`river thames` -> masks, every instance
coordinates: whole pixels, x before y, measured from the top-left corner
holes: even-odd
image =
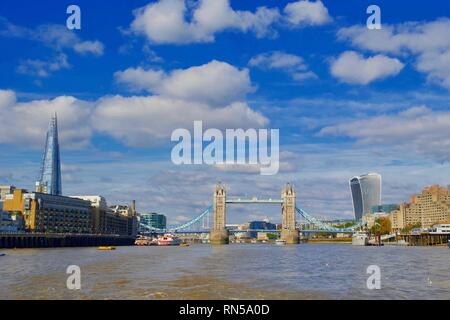
[[[99,251],[95,248],[67,248],[0,250],[7,255],[0,257],[0,299],[450,299],[450,250],[446,247],[399,247],[395,246],[373,247],[359,247],[343,244],[308,244],[288,246],[278,246],[267,244],[236,244],[224,246],[199,245],[184,247],[119,247],[114,251]],[[69,290],[66,286],[66,268],[70,265],[78,265],[81,269],[81,290]],[[366,281],[369,276],[366,272],[368,265],[378,265],[381,270],[381,290],[367,290]]]

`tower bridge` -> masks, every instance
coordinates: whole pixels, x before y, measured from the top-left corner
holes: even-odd
[[[297,214],[304,219],[315,226],[317,230],[301,230],[302,233],[322,232],[339,233],[352,233],[364,224],[359,223],[347,228],[338,228],[320,220],[296,205],[296,194],[293,185],[288,183],[283,187],[280,198],[236,197],[227,197],[227,193],[225,187],[220,183],[216,185],[213,197],[213,204],[196,217],[189,221],[181,225],[173,226],[166,229],[157,229],[141,223],[141,227],[153,232],[197,233],[209,233],[209,239],[212,244],[228,244],[230,233],[239,232],[254,231],[256,230],[228,230],[226,227],[227,205],[238,204],[269,204],[280,205],[282,219],[281,230],[263,230],[266,232],[280,233],[280,237],[289,244],[294,244],[299,242],[299,230],[297,227]],[[211,214],[212,216],[212,228],[204,227],[200,230],[191,230],[194,225],[207,221],[208,226]]]

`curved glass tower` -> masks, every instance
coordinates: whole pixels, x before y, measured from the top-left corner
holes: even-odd
[[[349,182],[352,195],[353,204],[355,217],[358,220],[360,220],[364,214],[370,213],[372,206],[381,205],[381,176],[376,173],[371,173],[351,178]]]
[[[39,175],[39,179],[36,183],[36,191],[56,195],[62,195],[61,176],[61,170],[59,146],[57,120],[56,114],[51,119],[48,131],[46,136],[45,147],[42,159],[41,167]]]

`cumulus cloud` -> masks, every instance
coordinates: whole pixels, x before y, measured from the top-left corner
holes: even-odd
[[[377,55],[367,58],[353,51],[348,51],[343,53],[336,59],[331,62],[331,72],[333,76],[341,80],[341,81],[353,84],[368,84],[376,80],[397,75],[402,70],[404,66],[398,59],[388,57],[384,55]]]
[[[247,33],[254,33],[258,38],[276,36],[275,25],[284,20],[291,26],[312,26],[325,24],[331,20],[328,11],[321,1],[312,2],[303,0],[288,4],[284,9],[285,17],[281,14],[278,8],[257,7],[254,12],[234,10],[230,4],[230,0],[200,0],[194,3],[183,0],[160,0],[149,4],[134,11],[134,19],[130,26],[130,30],[135,33],[145,35],[151,42],[159,44],[168,43],[180,44],[209,42],[213,42],[217,33],[225,31],[235,31]]]
[[[96,129],[112,136],[128,145],[143,147],[158,144],[165,139],[169,140],[172,131],[178,128],[185,128],[191,131],[194,120],[202,120],[205,128],[209,127],[222,129],[229,128],[252,128],[265,126],[269,121],[261,114],[254,111],[244,102],[235,102],[221,108],[213,108],[207,104],[159,96],[137,97],[139,96],[129,97],[116,96],[102,99],[99,103],[94,116]],[[122,125],[128,123],[132,125]]]
[[[290,54],[280,51],[269,52],[260,54],[252,58],[251,59],[248,64],[252,67],[257,67],[264,70],[278,70],[286,73],[290,75],[294,80],[301,81],[317,77],[313,72],[308,70],[309,68],[302,57],[296,55]]]
[[[85,147],[90,144],[90,140],[92,133],[92,129],[88,124],[92,107],[90,103],[82,101],[70,96],[62,96],[49,100],[34,100],[27,102],[19,102],[17,101],[15,92],[8,90],[0,90],[0,143],[31,146],[32,147],[41,146],[44,142],[45,133],[51,116],[56,112],[58,116],[58,120],[60,124],[60,140],[67,148],[76,148]]]
[[[387,53],[403,56],[413,56],[415,59],[415,68],[419,71],[425,73],[430,81],[438,84],[450,90],[450,69],[448,65],[450,53],[450,37],[448,37],[448,30],[450,30],[450,18],[442,18],[429,22],[408,22],[392,25],[383,25],[382,30],[369,30],[364,26],[353,26],[340,29],[337,34],[338,39],[349,42],[357,48],[374,52]]]
[[[210,42],[214,41],[214,34],[228,29],[246,32],[254,32],[259,38],[273,32],[270,27],[273,22],[278,19],[279,13],[278,9],[269,9],[265,7],[260,7],[253,13],[249,11],[236,11],[232,9],[228,0],[202,0],[193,8],[188,8],[184,0],[161,0],[147,5],[134,11],[135,18],[131,24],[130,29],[135,32],[146,35],[152,42],[159,43],[177,43]],[[191,21],[186,21],[187,14],[193,17]]]
[[[143,90],[151,93],[168,97],[206,103],[221,106],[225,106],[234,101],[239,101],[244,99],[246,94],[254,91],[251,82],[248,70],[244,69],[241,70],[227,63],[214,60],[207,64],[183,69],[174,70],[169,73],[159,70],[150,69],[146,70],[140,67],[136,68],[130,68],[115,73],[115,78],[118,83],[125,84],[132,90],[141,91]]]
[[[292,26],[318,26],[326,24],[332,21],[327,9],[321,0],[316,1],[302,0],[292,3],[288,3],[284,9],[285,17],[286,21]]]
[[[439,161],[450,161],[450,155],[448,151],[450,148],[450,112],[442,112],[434,111],[426,107],[423,106],[410,108],[396,114],[390,115],[385,115],[343,122],[343,123],[326,127],[320,130],[318,136],[326,136],[330,135],[339,136],[346,136],[356,139],[358,143],[365,144],[376,144],[400,147],[406,148],[409,152],[413,151],[420,154],[430,156]]]
[[[116,73],[116,81],[124,83],[138,90],[144,90],[152,94],[147,96],[105,96],[91,102],[79,100],[73,97],[62,96],[49,100],[37,100],[21,103],[17,102],[15,92],[6,90],[0,91],[0,143],[8,143],[32,145],[43,136],[51,114],[56,111],[61,119],[63,129],[61,136],[65,143],[81,146],[88,144],[93,131],[97,131],[111,136],[129,146],[143,147],[159,145],[163,142],[170,143],[171,132],[178,128],[191,129],[195,120],[202,120],[205,128],[225,129],[230,128],[258,128],[266,126],[269,122],[267,118],[250,107],[245,100],[246,94],[254,91],[247,69],[239,69],[229,64],[218,61],[212,61],[204,65],[167,72],[160,70],[129,69]]]

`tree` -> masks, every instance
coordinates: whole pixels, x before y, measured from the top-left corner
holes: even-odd
[[[412,229],[419,228],[421,228],[421,224],[422,223],[418,222],[414,224],[410,224],[405,227],[400,231],[403,233],[410,233]]]
[[[389,218],[385,217],[379,217],[381,218],[376,218],[375,221],[374,225],[370,230],[371,233],[373,234],[377,234],[379,233],[383,235],[384,234],[390,234],[391,230],[391,222]]]

